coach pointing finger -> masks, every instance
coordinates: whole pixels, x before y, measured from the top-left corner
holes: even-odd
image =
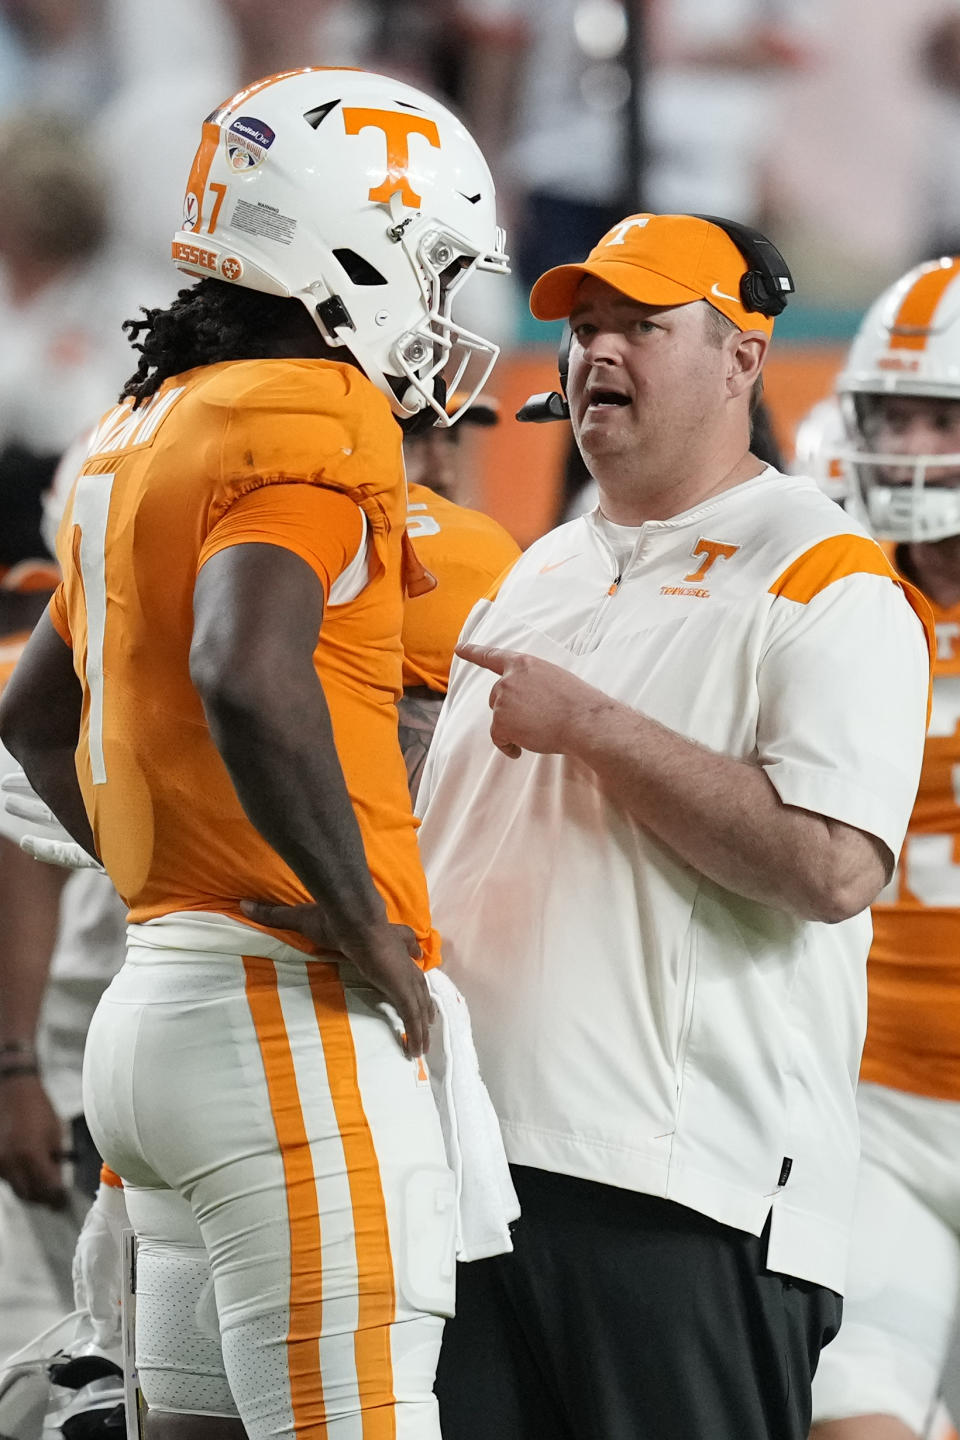
[[[488,670],[500,677],[490,691],[489,704],[493,714],[490,731],[494,744],[510,758],[518,758],[522,750],[545,754],[574,752],[581,731],[589,719],[592,706],[602,707],[607,701],[602,692],[586,684],[559,666],[524,653],[463,642],[455,651],[459,657]]]

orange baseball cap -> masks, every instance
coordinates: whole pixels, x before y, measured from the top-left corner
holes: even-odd
[[[716,225],[692,215],[642,213],[628,217],[608,231],[583,264],[569,264],[550,269],[534,283],[529,305],[534,317],[547,321],[569,317],[580,281],[591,274],[637,302],[666,308],[704,299],[741,330],[758,330],[771,336],[774,318],[746,309],[740,297],[740,283],[749,266],[735,243]]]

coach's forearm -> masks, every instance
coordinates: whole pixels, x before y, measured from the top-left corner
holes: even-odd
[[[711,751],[624,705],[605,698],[576,719],[567,750],[592,768],[621,807],[697,871],[724,887],[747,898],[788,910],[802,918],[836,923],[867,908],[887,880],[885,850],[875,839],[856,829],[808,811],[785,805],[760,766]]]

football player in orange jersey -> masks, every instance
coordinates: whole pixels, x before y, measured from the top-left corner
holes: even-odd
[[[428,96],[384,77],[343,70],[304,70],[267,78],[236,95],[206,120],[172,253],[177,265],[203,282],[133,328],[142,361],[119,406],[101,421],[62,523],[57,550],[65,578],[3,698],[0,731],[39,793],[78,842],[98,856],[130,908],[128,959],[93,1019],[85,1063],[85,1110],[100,1151],[121,1177],[138,1242],[138,1368],[153,1438],[323,1432],[336,1440],[363,1430],[424,1440],[440,1435],[432,1386],[444,1315],[453,1309],[453,1186],[428,1075],[420,1063],[432,1009],[422,970],[438,961],[396,729],[403,595],[425,581],[408,540],[398,420],[449,423],[445,381],[474,398],[488,376],[497,347],[455,323],[452,304],[475,270],[506,270],[488,167],[463,126]],[[298,935],[283,928],[297,902],[312,908]]]
[[[905,1440],[934,1433],[931,1428],[960,1297],[960,258],[944,258],[912,269],[870,307],[836,386],[849,440],[839,459],[854,493],[847,502],[888,546],[897,569],[924,592],[935,614],[937,640],[931,717],[919,790],[897,872],[873,907],[874,937],[868,967],[869,1019],[858,1093],[862,1154],[844,1320],[838,1339],[824,1351],[813,1386],[815,1440]]]
[[[408,484],[408,530],[427,569],[439,578],[437,589],[407,600],[403,621],[404,693],[398,705],[400,737],[412,799],[416,799],[420,778],[448,684],[454,647],[470,610],[521,552],[508,532],[488,515],[468,507],[472,497],[472,472],[463,425],[488,426],[498,423],[498,404],[488,397],[479,397],[456,427],[431,427],[404,439],[404,459]],[[451,396],[450,409],[457,414],[464,395]]]

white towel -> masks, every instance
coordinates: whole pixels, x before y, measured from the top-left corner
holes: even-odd
[[[426,1060],[434,1097],[439,1111],[448,1160],[457,1180],[457,1260],[465,1262],[513,1251],[508,1225],[519,1217],[520,1208],[513,1185],[495,1111],[480,1073],[466,1001],[452,981],[440,969],[431,969],[426,977],[438,1011]]]

